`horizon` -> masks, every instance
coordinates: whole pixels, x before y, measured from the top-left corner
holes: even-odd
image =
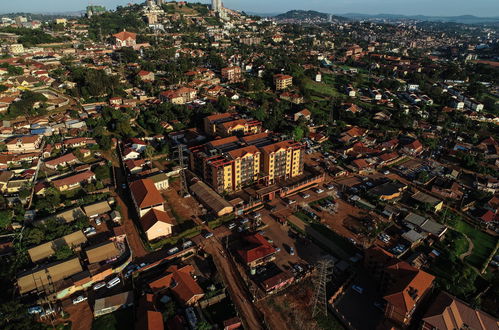
[[[292,10],[313,10],[340,16],[348,14],[377,15],[385,14],[392,15],[417,16],[435,16],[439,17],[462,16],[468,15],[486,18],[494,18],[499,17],[499,4],[494,0],[482,0],[471,2],[464,0],[442,0],[436,5],[432,0],[424,0],[414,3],[409,1],[385,0],[340,0],[333,3],[327,0],[313,0],[308,3],[306,9],[301,5],[301,1],[295,0],[277,0],[269,4],[266,0],[243,1],[239,0],[226,0],[223,5],[228,8],[258,14],[280,14]],[[14,3],[4,4],[1,14],[19,13],[46,14],[51,14],[84,11],[89,2],[85,0],[73,0],[70,4],[65,0],[48,0],[41,4],[36,0],[26,0],[21,3]],[[124,6],[129,3],[136,4],[144,3],[146,1],[106,0],[92,1],[92,5],[103,5],[109,10],[113,10],[118,6]],[[187,1],[208,4],[212,1]]]

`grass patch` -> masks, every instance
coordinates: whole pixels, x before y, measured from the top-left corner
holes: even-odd
[[[206,307],[203,311],[210,323],[214,324],[218,324],[222,325],[224,321],[230,319],[236,315],[236,311],[232,303],[229,298],[225,298],[219,302],[210,306]]]
[[[134,329],[134,314],[131,308],[122,309],[106,315],[99,317],[95,319],[92,325],[92,330],[113,330],[111,329],[121,330]]]
[[[151,249],[156,250],[166,245],[175,245],[180,241],[184,239],[189,239],[200,234],[201,234],[201,227],[199,226],[195,226],[195,227],[185,230],[177,235],[160,240],[155,242],[149,243]]]
[[[315,94],[319,96],[332,97],[336,97],[340,94],[338,92],[335,88],[330,85],[318,82],[315,82],[311,80],[307,80],[305,83],[305,88],[311,92],[311,94]]]
[[[484,232],[479,228],[477,228],[467,222],[463,220],[454,220],[451,224],[457,231],[467,236],[472,241],[474,246],[471,255],[465,258],[465,261],[476,268],[481,269],[483,265],[487,260],[496,247],[497,242],[497,238],[494,237]]]

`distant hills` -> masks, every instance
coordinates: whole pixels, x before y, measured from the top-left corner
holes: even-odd
[[[438,22],[449,22],[467,24],[474,24],[495,23],[499,22],[499,17],[479,17],[471,15],[451,16],[436,16],[414,15],[381,14],[371,15],[367,14],[353,13],[348,13],[346,14],[342,14],[342,16],[352,19],[385,19],[389,20],[406,19],[410,19],[423,21]]]
[[[413,20],[435,22],[443,22],[469,24],[482,24],[499,23],[499,17],[479,17],[471,15],[451,16],[437,16],[415,15],[383,14],[375,14],[347,13],[345,14],[333,15],[333,19],[340,20],[373,20],[377,19],[388,20],[399,20],[403,19],[408,20]],[[261,13],[253,13],[253,14],[264,17],[273,17],[279,20],[287,20],[291,19],[296,20],[328,20],[329,14],[311,10],[292,10],[282,14],[268,13],[265,14]]]
[[[304,11],[306,10],[292,10],[285,13],[274,16],[277,20],[290,20],[288,19],[297,20],[326,20],[329,18],[329,14],[316,11],[312,10]],[[344,20],[346,18],[333,15],[333,19],[339,20]]]

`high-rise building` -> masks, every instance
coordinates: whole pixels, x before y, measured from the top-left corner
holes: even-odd
[[[217,13],[221,11],[223,7],[222,2],[221,0],[212,0],[212,4],[211,6],[213,11],[217,12]]]

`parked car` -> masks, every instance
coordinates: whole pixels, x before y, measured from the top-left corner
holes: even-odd
[[[328,184],[324,187],[328,190],[332,190],[335,189],[335,186],[332,184]]]
[[[185,249],[189,248],[189,247],[193,246],[194,243],[191,241],[189,240],[182,243],[182,248]]]
[[[290,247],[289,252],[290,255],[294,256],[295,255],[295,251],[293,247]]]
[[[96,218],[95,223],[96,221],[96,225],[100,225],[102,222],[101,218]]]
[[[106,286],[106,282],[103,281],[101,282],[96,283],[93,287],[93,290],[98,290]]]
[[[318,194],[322,193],[325,191],[321,188],[314,188],[313,191]]]
[[[168,255],[172,255],[180,251],[178,247],[172,247],[174,248],[170,248],[167,252]]]
[[[245,218],[241,219],[240,223],[243,224],[245,224],[249,222],[249,219],[248,218]]]
[[[37,305],[38,306],[35,306],[28,308],[28,314],[37,314],[42,313],[43,310],[41,306]]]
[[[121,279],[118,277],[116,277],[114,278],[108,282],[107,282],[106,286],[107,288],[111,288],[117,285],[121,282]]]
[[[209,238],[210,238],[214,236],[215,235],[211,232],[205,231],[207,232],[205,232],[202,234],[204,238],[208,239]]]
[[[352,285],[352,289],[357,292],[361,294],[365,291],[364,290],[362,287],[356,285]]]
[[[300,193],[300,196],[305,199],[309,198],[311,196],[307,193]]]
[[[232,222],[230,223],[229,223],[227,227],[228,227],[229,231],[230,230],[234,229],[237,225],[233,222]]]
[[[296,200],[290,199],[288,198],[286,201],[288,205],[292,205],[292,204],[296,203]]]
[[[73,300],[73,304],[75,305],[80,303],[88,299],[86,298],[88,297],[86,297],[82,295],[79,296],[74,299]]]

